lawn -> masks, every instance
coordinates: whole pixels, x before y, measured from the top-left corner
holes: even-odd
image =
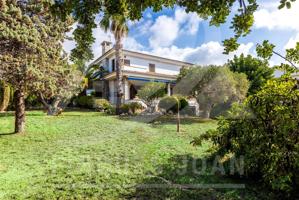
[[[216,128],[216,122],[196,119],[188,119],[182,120],[182,133],[176,133],[176,126],[172,119],[162,119],[152,123],[146,123],[133,119],[123,119],[113,116],[107,116],[101,113],[77,111],[67,112],[58,117],[49,117],[38,111],[27,112],[27,132],[22,135],[9,134],[13,131],[13,116],[8,114],[0,115],[0,199],[119,199],[265,199],[268,194],[264,192],[257,186],[246,181],[246,189],[216,189],[212,187],[198,189],[180,188],[181,184],[211,184],[215,183],[244,184],[244,180],[231,179],[220,175],[208,175],[196,174],[190,169],[193,160],[209,156],[207,150],[210,146],[209,142],[200,147],[193,147],[190,143],[193,137],[203,133],[207,130]],[[152,184],[160,184],[167,187],[158,189],[146,186],[156,186]]]

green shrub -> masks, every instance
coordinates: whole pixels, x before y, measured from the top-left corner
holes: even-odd
[[[165,96],[166,93],[165,86],[166,88],[165,83],[155,82],[151,82],[147,83],[139,90],[137,95],[140,99],[144,100],[144,102],[148,105],[146,106],[152,107],[155,100],[164,96]]]
[[[129,115],[136,114],[138,110],[141,110],[145,108],[142,106],[143,105],[137,102],[130,102],[132,103],[122,104],[120,109],[121,113],[121,114],[125,114]]]
[[[211,131],[197,138],[193,142],[199,145],[204,139],[209,138],[213,141],[218,152],[223,154],[232,153],[237,157],[244,156],[244,168],[245,174],[251,177],[258,177],[275,190],[289,194],[298,190],[299,180],[299,116],[299,82],[289,77],[286,79],[281,79],[268,81],[266,85],[259,91],[255,95],[248,97],[244,104],[238,105],[234,105],[225,118],[221,119],[217,130]]]
[[[223,102],[225,103],[221,103],[217,104],[211,109],[210,118],[214,119],[221,116],[225,115],[227,111],[231,108],[232,104],[231,102]]]
[[[188,100],[184,97],[182,96],[178,96],[178,98],[180,102],[180,110],[181,110],[189,106]]]
[[[76,101],[79,107],[92,109],[94,106],[94,98],[91,96],[79,96]]]
[[[179,112],[181,113],[179,114],[191,116],[196,116],[197,112],[196,114],[196,107],[195,106],[191,106],[189,105],[187,106]]]
[[[130,110],[130,105],[128,104],[122,104],[120,108],[120,113],[123,114],[129,114]]]
[[[93,105],[93,107],[96,111],[103,112],[110,108],[111,106],[110,102],[108,100],[104,99],[94,99],[93,102],[94,100]]]
[[[187,99],[181,96],[167,96],[163,98],[162,98],[159,103],[158,106],[159,108],[167,113],[171,112],[173,113],[177,113],[178,107],[178,99],[179,101],[179,110],[181,110],[188,106],[188,102]]]
[[[116,113],[116,108],[113,106],[111,105],[108,107],[107,108],[105,111],[106,114],[111,115],[115,115]]]
[[[26,107],[31,108],[38,108],[43,106],[41,102],[37,96],[35,95],[30,94],[30,96],[29,94],[25,100]]]
[[[136,114],[137,111],[140,110],[144,109],[143,105],[141,103],[135,102],[131,102],[133,103],[129,103],[129,107],[132,113],[135,114]]]

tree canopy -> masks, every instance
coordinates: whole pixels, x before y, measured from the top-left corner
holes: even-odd
[[[257,92],[269,79],[273,78],[274,69],[269,67],[269,65],[267,61],[252,57],[251,55],[246,56],[246,58],[242,53],[239,57],[235,56],[234,57],[233,59],[228,62],[228,66],[231,71],[246,74],[247,78],[250,82],[250,86],[248,90],[248,94],[253,94]]]
[[[208,118],[210,117],[210,113],[213,107],[218,104],[228,102],[236,102],[243,100],[246,96],[248,90],[249,84],[244,74],[231,72],[228,68],[224,67],[214,66],[209,66],[205,67],[201,67],[183,68],[178,78],[177,84],[175,88],[175,92],[183,95],[187,95],[195,97],[200,106],[204,113],[203,114],[204,117]]]
[[[232,153],[235,157],[244,156],[244,168],[245,176],[251,177],[255,177],[263,181],[273,189],[283,193],[283,198],[290,199],[295,199],[290,196],[298,194],[298,169],[299,165],[298,161],[299,157],[298,153],[299,147],[299,126],[298,122],[299,118],[298,110],[299,106],[299,98],[298,81],[289,76],[285,76],[277,79],[270,79],[257,93],[247,97],[243,104],[235,104],[225,117],[220,119],[218,128],[210,131],[196,138],[193,142],[200,145],[204,139],[211,139],[214,145],[213,150],[217,152],[217,155],[226,156]]]
[[[62,55],[63,50],[62,45],[66,32],[70,30],[73,20],[69,17],[62,21],[53,16],[50,10],[51,4],[47,1],[32,0],[28,1],[5,0],[1,1],[0,12],[0,64],[0,77],[15,89],[16,111],[16,132],[23,132],[25,123],[25,104],[24,100],[26,94],[35,92],[42,91],[44,96],[51,97],[59,90],[60,85],[58,84],[61,73],[61,66],[65,65],[66,61]]]
[[[233,29],[234,33],[231,38],[223,41],[225,48],[224,54],[236,50],[239,46],[238,39],[249,34],[254,21],[253,13],[254,14],[258,7],[256,0],[209,0],[205,1],[191,0],[149,0],[145,1],[125,0],[61,0],[57,0],[51,10],[62,18],[70,14],[74,15],[74,19],[79,23],[74,33],[74,37],[77,42],[77,46],[72,53],[74,59],[79,58],[87,61],[93,57],[91,46],[95,39],[92,35],[92,29],[97,27],[96,16],[103,13],[105,10],[105,15],[109,14],[110,16],[121,15],[126,21],[131,20],[141,20],[143,13],[147,8],[152,8],[155,13],[165,8],[172,8],[175,6],[179,6],[185,8],[186,12],[196,12],[202,19],[209,20],[210,26],[219,26],[227,21],[228,15],[233,15],[233,18],[231,22],[231,29]],[[291,3],[296,0],[281,0],[279,9],[286,7],[291,9]],[[237,4],[239,8],[236,12],[233,8]]]
[[[166,93],[165,88],[165,84],[163,83],[154,82],[150,82],[146,84],[138,91],[138,92],[137,96],[141,99],[145,101],[145,103],[149,106],[151,106],[153,100],[157,99],[157,98],[165,96]]]
[[[285,73],[290,74],[297,72],[298,72],[299,69],[297,65],[299,64],[299,42],[297,42],[295,47],[294,48],[286,49],[286,55],[284,56],[279,53],[275,51],[275,45],[270,43],[268,40],[264,40],[262,44],[258,44],[256,48],[257,55],[262,58],[266,60],[269,60],[273,55],[274,54],[280,57],[286,61],[288,62],[286,63],[282,63],[279,65],[274,67],[277,69],[283,70]]]

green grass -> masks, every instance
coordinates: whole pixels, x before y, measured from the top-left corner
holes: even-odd
[[[190,143],[193,137],[203,133],[207,130],[216,128],[216,121],[203,121],[196,119],[188,119],[182,120],[182,133],[176,133],[176,126],[173,120],[163,118],[154,123],[150,124],[128,119],[120,119],[116,117],[93,112],[66,112],[60,117],[49,117],[38,111],[27,112],[27,122],[26,133],[21,135],[10,134],[13,130],[13,115],[0,115],[0,199],[118,199],[262,199],[264,194],[250,184],[246,185],[246,189],[215,189],[211,188],[199,189],[177,189],[173,188],[163,189],[147,189],[136,187],[140,184],[165,184],[172,187],[172,183],[178,184],[245,183],[241,180],[235,180],[219,175],[202,175],[194,174],[190,168],[193,160],[209,156],[207,150],[211,144],[207,143],[200,147],[193,147]]]

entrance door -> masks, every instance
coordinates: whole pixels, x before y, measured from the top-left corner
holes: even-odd
[[[133,86],[135,85],[131,85],[130,88],[130,98],[131,100],[135,98],[137,93],[137,91],[135,87]]]

